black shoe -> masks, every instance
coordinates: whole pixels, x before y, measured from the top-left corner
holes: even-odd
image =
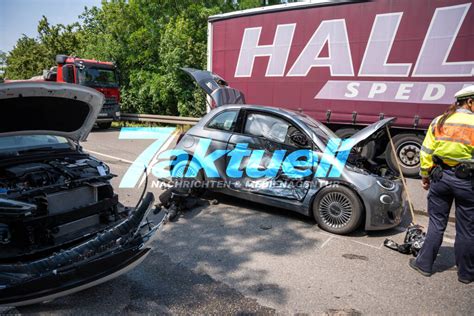
[[[412,258],[409,261],[409,266],[413,269],[420,273],[421,274],[426,277],[430,277],[432,273],[426,272],[424,271],[416,265],[416,259]]]
[[[458,276],[458,281],[465,284],[469,284],[473,281],[471,280],[463,279],[459,277]]]

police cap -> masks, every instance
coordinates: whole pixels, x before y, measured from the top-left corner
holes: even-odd
[[[474,97],[474,85],[470,85],[470,86],[464,88],[455,93],[455,98],[459,101]]]

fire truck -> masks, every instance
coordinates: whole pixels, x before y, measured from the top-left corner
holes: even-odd
[[[371,143],[362,149],[365,156],[371,159],[386,159],[388,166],[396,170],[396,154],[406,176],[416,176],[419,171],[419,153],[426,129],[435,117],[443,113],[454,100],[454,93],[473,82],[474,66],[474,51],[471,46],[474,41],[474,11],[471,0],[326,0],[279,5],[234,12],[209,17],[208,30],[208,70],[224,78],[228,84],[244,93],[247,103],[274,106],[303,112],[325,123],[342,138],[350,136],[363,127],[385,117],[398,117],[391,131],[396,149],[394,155],[390,150],[388,139],[377,143]]]
[[[53,67],[49,70],[43,71],[43,75],[33,77],[27,80],[36,81],[47,81],[62,82],[83,85],[93,88],[105,95],[105,102],[99,115],[96,121],[99,128],[105,129],[110,128],[112,122],[120,119],[120,94],[118,72],[117,68],[114,63],[85,59],[63,55],[57,55],[56,60],[57,66]],[[6,83],[18,80],[5,80]]]

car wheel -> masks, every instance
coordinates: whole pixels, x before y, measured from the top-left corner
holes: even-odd
[[[337,234],[347,234],[355,230],[360,226],[363,216],[363,205],[359,198],[354,191],[347,187],[338,185],[337,187],[325,187],[318,193],[313,204],[313,214],[317,222],[321,228],[329,232]]]
[[[399,134],[393,137],[393,141],[395,149],[396,154],[400,163],[401,170],[404,176],[409,177],[418,177],[419,173],[420,163],[420,156],[419,156],[423,140],[423,139],[416,135],[412,134]],[[394,172],[398,173],[397,161],[389,143],[386,150],[386,160],[388,165]]]
[[[351,151],[351,153],[355,153],[358,154],[363,157],[371,160],[375,157],[376,149],[376,145],[374,141],[371,141],[363,147],[354,147]],[[335,134],[342,139],[344,139],[348,138],[352,136],[356,133],[358,132],[358,130],[353,128],[343,128],[336,131]]]
[[[113,122],[104,122],[100,123],[97,123],[98,127],[101,129],[109,129],[111,127],[112,123]]]

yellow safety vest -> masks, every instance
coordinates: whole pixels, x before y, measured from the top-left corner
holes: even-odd
[[[430,169],[434,166],[432,157],[435,155],[441,158],[445,164],[452,166],[457,165],[460,161],[466,161],[474,159],[474,113],[464,109],[459,109],[447,119],[441,129],[438,128],[437,123],[441,116],[434,119],[428,130],[421,149],[420,156],[421,164],[420,175],[425,177],[429,175]]]

